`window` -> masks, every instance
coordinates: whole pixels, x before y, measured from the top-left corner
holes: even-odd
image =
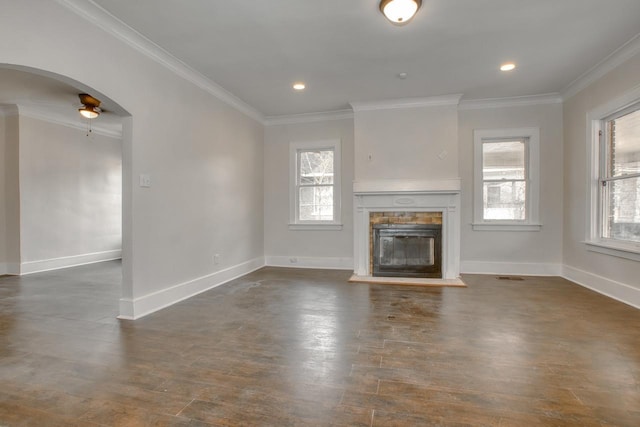
[[[291,170],[290,189],[290,229],[341,229],[340,218],[340,140],[306,143],[290,143],[290,166]]]
[[[535,231],[541,228],[538,219],[538,205],[539,183],[538,179],[539,147],[539,130],[535,127],[518,129],[474,130],[474,158],[475,162],[474,187],[474,230],[508,230]]]
[[[616,240],[623,242],[633,242],[640,243],[640,105],[636,105],[631,108],[606,118],[601,125],[599,136],[601,147],[600,170],[600,202],[601,218],[600,225],[602,238]]]
[[[517,139],[513,140],[482,140],[483,203],[482,215],[484,220],[526,220],[526,189],[527,185],[526,174],[526,139]]]
[[[640,261],[640,101],[640,89],[636,89],[587,114],[588,137],[591,148],[589,155],[589,189],[588,198],[590,205],[586,244],[589,250]]]

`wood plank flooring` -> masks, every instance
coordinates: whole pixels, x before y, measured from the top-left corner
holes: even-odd
[[[527,277],[522,281],[502,281],[493,276],[464,275],[468,288],[428,288],[348,283],[351,272],[266,268],[137,321],[116,321],[121,267],[116,261],[40,274],[0,278],[0,426],[536,426],[640,426],[640,311],[592,292],[560,278]]]

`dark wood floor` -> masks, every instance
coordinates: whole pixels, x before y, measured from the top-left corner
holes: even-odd
[[[582,288],[561,278],[527,278],[523,281],[501,281],[492,276],[464,276],[469,287],[440,289],[346,283],[350,272],[267,268],[134,322],[116,320],[119,292],[120,264],[111,262],[43,274],[0,278],[0,426],[292,426],[463,426],[602,426],[640,426],[640,311]]]

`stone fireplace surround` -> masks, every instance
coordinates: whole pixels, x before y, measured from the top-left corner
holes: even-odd
[[[445,179],[443,180],[393,180],[365,181],[354,182],[354,275],[359,276],[372,276],[370,268],[370,214],[374,212],[398,212],[402,211],[419,212],[442,212],[442,265],[443,279],[457,279],[460,274],[460,179]]]

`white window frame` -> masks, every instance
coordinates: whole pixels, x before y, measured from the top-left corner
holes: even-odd
[[[289,180],[290,202],[289,225],[289,230],[342,230],[343,226],[341,222],[341,140],[337,139],[317,141],[305,142],[290,142],[289,159],[290,178]],[[304,221],[299,219],[299,202],[298,179],[299,170],[298,157],[299,151],[310,151],[312,150],[332,150],[334,154],[334,183],[333,200],[334,211],[333,220],[329,221]]]
[[[476,231],[540,231],[542,227],[539,217],[539,202],[540,184],[539,159],[540,133],[538,127],[530,127],[526,128],[488,129],[474,130],[474,215],[472,227]],[[525,197],[526,211],[524,220],[485,220],[483,212],[483,142],[497,141],[510,139],[519,140],[525,139],[525,165],[527,188]]]
[[[602,213],[600,196],[601,174],[603,173],[601,131],[603,136],[606,130],[604,126],[605,120],[610,119],[616,115],[636,105],[640,108],[640,86],[624,95],[592,110],[587,113],[587,127],[586,131],[587,139],[587,163],[587,211],[585,244],[588,250],[600,253],[632,260],[640,261],[640,244],[602,237]]]

